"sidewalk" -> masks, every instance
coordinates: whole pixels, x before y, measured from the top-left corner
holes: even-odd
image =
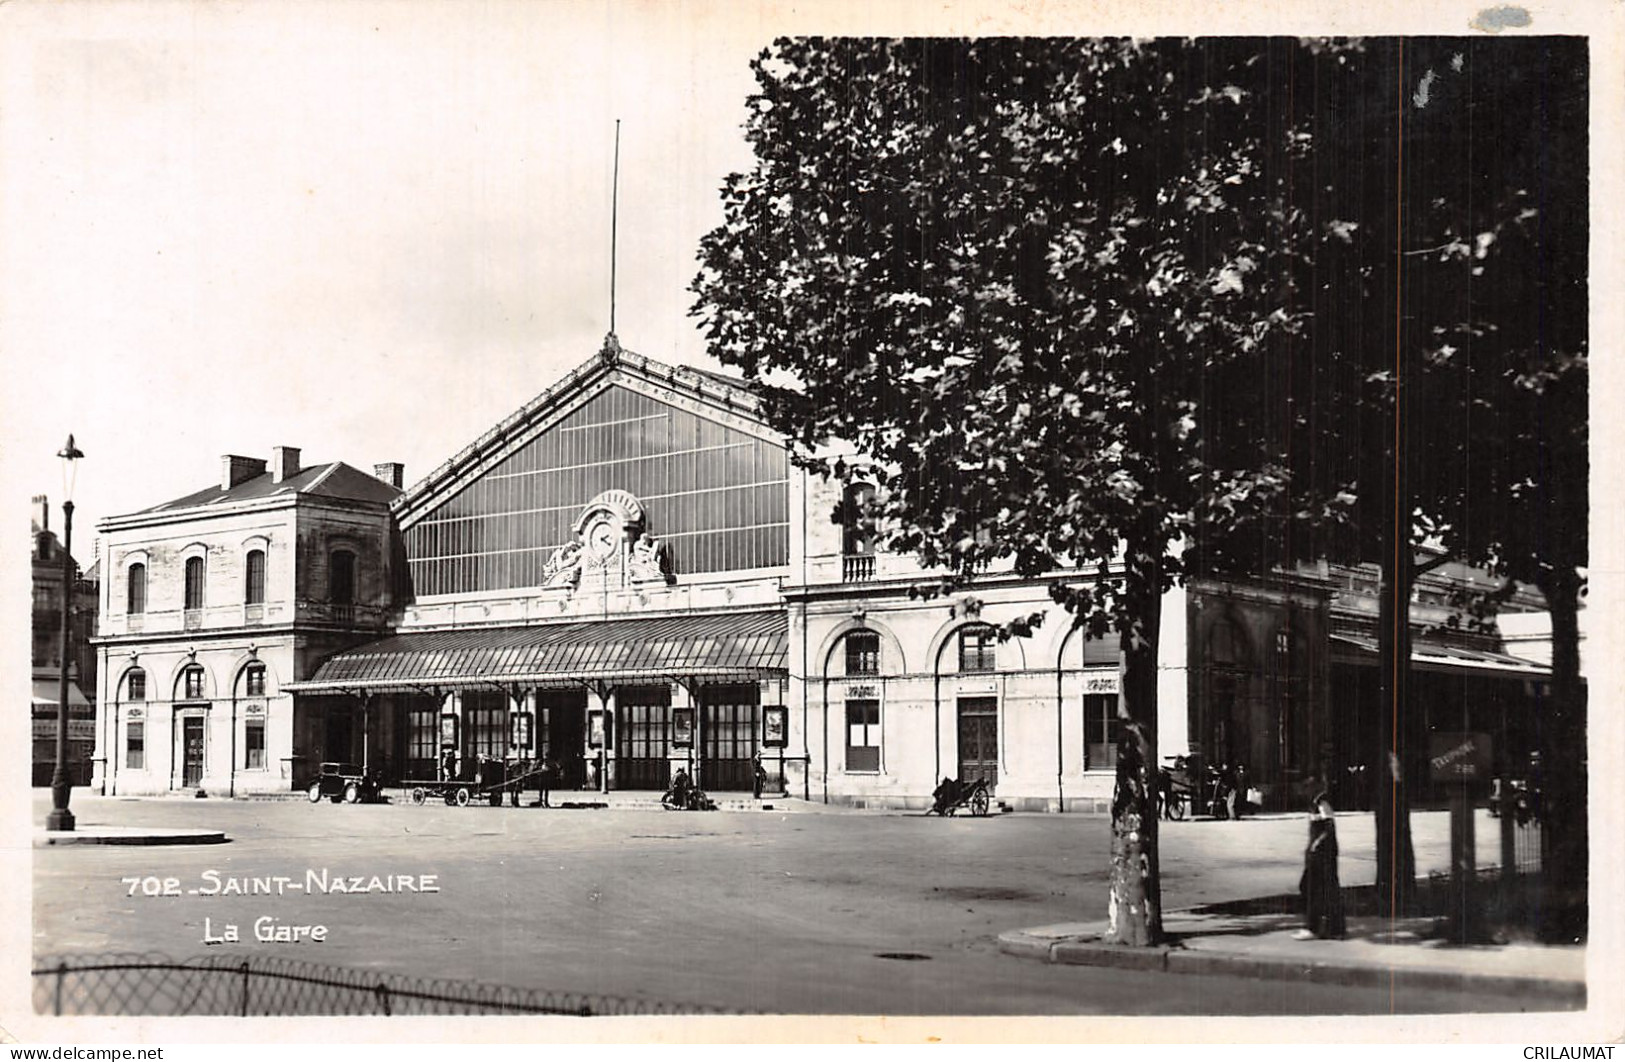
[[[1520,1001],[1519,1010],[1581,1009],[1586,1001],[1584,945],[1550,946],[1526,942],[1457,946],[1439,940],[1434,917],[1393,920],[1375,915],[1349,915],[1346,940],[1294,939],[1303,922],[1297,914],[1223,912],[1214,907],[1164,913],[1166,945],[1139,949],[1102,942],[1106,922],[1072,923],[1014,930],[999,935],[999,948],[1007,954],[1053,963],[1161,971],[1166,973],[1271,979],[1371,987],[1390,987],[1396,992],[1424,989],[1466,990]]]
[[[79,827],[71,831],[52,831],[37,827],[33,834],[33,847],[47,847],[89,845],[141,845],[145,846],[168,845],[225,844],[229,839],[223,831],[207,829],[180,829],[156,827],[125,827],[93,824]]]

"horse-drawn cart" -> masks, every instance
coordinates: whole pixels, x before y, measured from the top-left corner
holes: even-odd
[[[442,799],[447,806],[465,806],[476,800],[485,800],[493,807],[500,806],[504,795],[510,795],[513,806],[520,806],[520,794],[525,790],[536,790],[540,796],[546,794],[554,767],[542,761],[517,760],[509,762],[487,759],[480,762],[473,772],[451,773],[447,777],[433,780],[406,780],[401,784],[409,791],[412,804],[423,805],[431,798]]]

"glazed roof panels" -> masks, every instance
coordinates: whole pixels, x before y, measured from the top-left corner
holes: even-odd
[[[524,684],[549,685],[601,682],[752,678],[786,674],[788,655],[787,616],[779,610],[747,613],[723,613],[404,633],[337,654],[322,664],[313,678],[287,687],[302,692],[330,692],[449,689],[464,686]]]

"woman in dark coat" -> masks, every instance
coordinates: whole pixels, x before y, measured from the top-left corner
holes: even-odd
[[[1306,916],[1307,928],[1299,933],[1299,937],[1343,938],[1346,932],[1346,924],[1338,873],[1338,848],[1333,811],[1328,795],[1323,791],[1313,797],[1309,826],[1309,841],[1305,857],[1305,866],[1300,885]]]

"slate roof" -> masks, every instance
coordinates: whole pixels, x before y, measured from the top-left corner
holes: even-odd
[[[276,483],[269,471],[248,479],[225,491],[216,484],[181,497],[140,511],[135,516],[190,508],[226,504],[247,500],[297,494],[313,497],[388,503],[401,493],[397,488],[342,462],[308,466],[295,475]]]

